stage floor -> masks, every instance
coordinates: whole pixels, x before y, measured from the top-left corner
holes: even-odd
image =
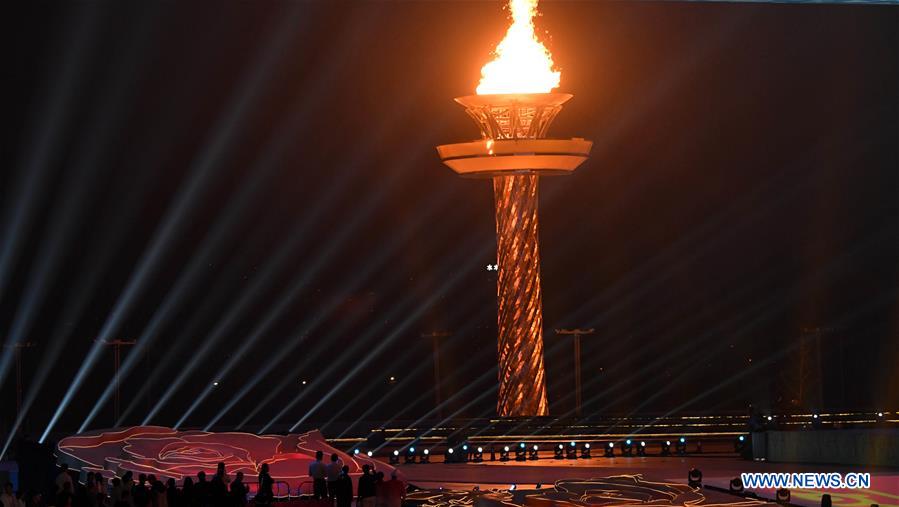
[[[641,475],[645,480],[668,483],[686,484],[688,471],[694,467],[703,472],[703,484],[727,489],[730,480],[744,472],[870,472],[872,476],[872,489],[866,490],[792,491],[792,504],[819,507],[821,493],[830,493],[835,506],[845,507],[849,506],[868,507],[872,504],[899,506],[899,470],[883,470],[833,465],[800,465],[749,461],[727,456],[688,456],[662,457],[624,457],[569,460],[542,459],[524,462],[511,461],[505,462],[460,463],[402,464],[398,467],[410,483],[423,488],[440,488],[466,490],[478,486],[482,489],[508,489],[513,483],[519,488],[531,488],[538,484],[550,486],[556,481],[564,479],[585,479],[626,475]],[[704,489],[705,503],[727,503],[740,501],[736,496]],[[774,490],[758,491],[763,497],[774,498]]]

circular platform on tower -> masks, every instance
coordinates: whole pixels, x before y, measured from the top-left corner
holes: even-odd
[[[484,139],[476,141],[437,146],[438,154],[443,162],[458,174],[469,177],[488,177],[518,174],[558,175],[571,173],[588,158],[593,142],[575,137],[574,139]]]

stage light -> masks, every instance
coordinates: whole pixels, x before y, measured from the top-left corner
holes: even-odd
[[[639,445],[637,447],[637,452],[638,456],[645,456],[646,449],[646,445],[645,441],[640,441]]]
[[[500,461],[508,461],[509,459],[509,452],[510,450],[508,446],[504,446],[500,452]]]
[[[884,417],[884,413],[882,412],[878,412],[877,415],[878,418],[882,418]]]
[[[354,449],[353,452],[354,455],[358,455],[360,451],[358,450],[360,449]]]
[[[566,458],[569,459],[577,459],[578,455],[577,456],[577,451],[576,442],[573,441],[572,440],[566,450]]]
[[[509,491],[515,491],[516,487],[516,486],[517,485],[513,484],[511,485],[510,486]]]
[[[584,459],[589,459],[591,456],[591,447],[590,443],[584,443],[581,449],[581,458]]]
[[[420,463],[430,463],[430,453],[428,449],[424,449],[422,452],[422,456],[420,458]]]
[[[395,376],[389,376],[388,379],[388,383],[391,384],[395,384],[396,382],[397,381]]]
[[[686,454],[687,450],[687,446],[685,437],[680,437],[676,444],[676,449],[678,453],[682,455]]]
[[[539,459],[538,448],[539,450],[538,445],[534,444],[529,451],[528,459],[532,460],[536,460]]]
[[[522,441],[517,448],[515,454],[516,461],[525,461],[527,458],[527,453],[526,444]]]
[[[474,462],[482,462],[483,460],[483,448],[478,446],[474,455]]]
[[[558,446],[554,448],[554,459],[563,459],[564,455],[564,448],[563,444],[558,444]]]
[[[400,459],[399,456],[399,450],[395,450],[390,454],[389,459],[389,463],[393,465],[399,464]]]
[[[213,386],[217,387],[219,384],[219,382],[218,381],[214,381],[213,384]]]
[[[306,380],[302,380],[301,383],[301,385],[307,385],[307,381]]]
[[[610,457],[608,458],[614,457],[614,444],[613,442],[609,442],[606,447],[605,446],[604,453],[605,457]]]
[[[699,469],[695,468],[691,468],[688,474],[688,484],[690,487],[697,488],[701,486],[702,480],[702,473]]]
[[[415,452],[415,448],[413,447],[409,447],[406,452],[404,460],[406,464],[414,464],[415,462],[416,457]]]
[[[770,415],[769,414],[766,418],[769,422],[773,420],[773,417]]]
[[[745,449],[745,445],[746,441],[745,435],[739,435],[735,441],[734,444],[735,452],[740,453]]]
[[[623,444],[622,449],[622,455],[627,456],[631,456],[633,451],[632,440],[630,439],[626,439]]]
[[[370,451],[366,451],[368,452],[366,453],[369,458],[373,457],[373,451],[369,450]]]
[[[665,456],[670,455],[670,451],[671,443],[668,439],[661,444],[661,455]]]
[[[789,504],[791,499],[791,495],[790,490],[785,488],[781,488],[776,491],[776,501],[778,504],[785,505]]]
[[[729,483],[729,491],[734,494],[742,494],[744,491],[744,486],[742,481],[740,477],[734,477]]]

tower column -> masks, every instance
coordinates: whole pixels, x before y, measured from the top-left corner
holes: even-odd
[[[569,174],[586,160],[592,147],[592,142],[581,138],[549,139],[545,135],[553,119],[572,96],[564,93],[476,94],[456,99],[480,128],[481,140],[437,146],[442,161],[461,176],[491,178],[494,188],[497,241],[498,371],[499,384],[497,410],[499,417],[531,417],[548,415],[545,373],[538,226],[538,181],[541,176]]]
[[[538,176],[534,174],[521,175],[499,176],[493,178],[496,214],[498,277],[497,288],[498,314],[498,355],[499,389],[497,412],[500,417],[533,416],[549,415],[545,384],[542,306],[538,228]]]

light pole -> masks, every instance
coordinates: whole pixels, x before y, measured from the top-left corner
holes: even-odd
[[[132,346],[136,344],[136,340],[125,340],[117,339],[115,340],[99,340],[102,344],[113,347],[114,351],[114,381],[115,385],[114,392],[114,413],[115,421],[119,421],[120,405],[120,383],[119,372],[122,346]]]
[[[556,334],[564,336],[573,336],[574,348],[574,362],[575,384],[576,415],[579,419],[582,415],[581,374],[581,347],[580,340],[581,336],[594,334],[595,328],[585,329],[576,328],[578,329],[555,329]]]
[[[438,418],[442,420],[442,400],[440,386],[440,370],[439,339],[451,336],[451,332],[445,331],[442,332],[436,331],[431,333],[421,334],[422,338],[431,338],[433,355],[434,377],[434,387],[435,405],[437,412]]]

